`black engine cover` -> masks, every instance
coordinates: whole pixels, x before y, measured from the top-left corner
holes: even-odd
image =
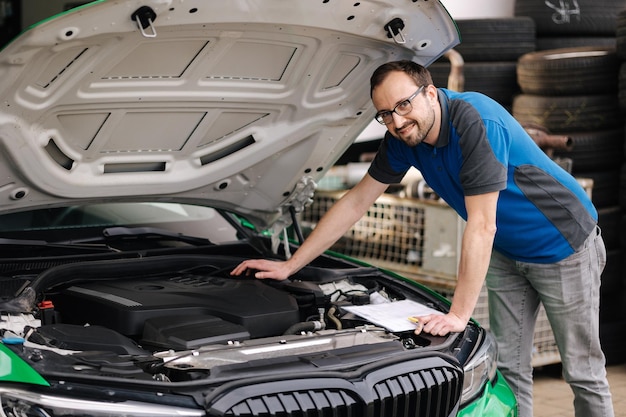
[[[52,298],[56,309],[61,315],[63,323],[95,324],[107,327],[128,336],[140,337],[144,330],[144,325],[147,320],[151,320],[153,327],[156,319],[160,317],[185,316],[196,317],[200,315],[214,316],[221,319],[245,327],[252,338],[281,335],[287,328],[299,321],[299,312],[297,302],[292,296],[261,281],[251,278],[226,278],[188,274],[166,278],[134,279],[125,280],[121,279],[80,283],[64,290]]]

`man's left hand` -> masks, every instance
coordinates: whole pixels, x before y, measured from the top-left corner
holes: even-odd
[[[435,336],[444,336],[452,332],[461,332],[465,329],[467,322],[451,312],[447,314],[443,315],[432,314],[434,315],[419,316],[416,325],[415,334],[419,334],[423,332],[431,334]]]

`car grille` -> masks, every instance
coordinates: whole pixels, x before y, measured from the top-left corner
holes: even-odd
[[[367,373],[359,379],[325,378],[289,379],[240,387],[224,396],[211,407],[208,415],[242,417],[262,416],[271,417],[407,417],[412,416],[447,417],[456,415],[463,384],[463,373],[460,368],[439,358],[428,358],[407,363],[397,364]]]

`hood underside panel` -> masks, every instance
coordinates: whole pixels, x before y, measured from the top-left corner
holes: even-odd
[[[348,2],[260,0],[228,1],[125,0],[95,2],[30,28],[0,53],[1,94],[4,100],[0,120],[1,170],[0,209],[18,210],[25,206],[66,204],[68,200],[143,199],[149,196],[171,200],[202,201],[247,214],[257,223],[267,224],[274,220],[281,206],[288,204],[303,177],[318,180],[369,123],[374,113],[369,96],[369,77],[376,67],[389,60],[408,59],[427,65],[459,42],[455,24],[439,2],[401,0]]]

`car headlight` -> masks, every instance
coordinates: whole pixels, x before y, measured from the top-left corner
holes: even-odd
[[[66,416],[83,416],[87,415],[95,417],[142,417],[177,416],[188,417],[205,416],[204,411],[132,401],[116,402],[102,402],[40,394],[24,390],[0,388],[0,417],[43,417]]]
[[[497,370],[497,346],[494,337],[490,332],[486,331],[483,343],[466,364],[464,367],[464,383],[461,401],[461,407],[482,394],[485,384],[490,381],[495,377]]]

